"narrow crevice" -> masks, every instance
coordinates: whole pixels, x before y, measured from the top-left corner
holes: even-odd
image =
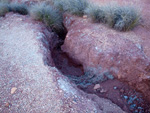
[[[62,32],[65,33],[62,35],[58,34],[60,35],[56,38],[54,38],[52,42],[56,44],[54,46],[51,50],[51,54],[55,67],[65,76],[67,76],[70,81],[77,85],[78,88],[88,94],[94,94],[101,98],[105,98],[110,100],[115,104],[119,106],[120,108],[129,113],[150,113],[150,103],[148,103],[142,93],[136,91],[135,88],[131,87],[126,83],[114,78],[111,74],[112,73],[108,72],[104,73],[99,76],[93,75],[93,74],[89,72],[85,72],[85,71],[83,68],[82,64],[78,63],[73,59],[66,53],[61,50],[61,47],[64,43],[65,38],[67,34],[67,30],[65,29],[66,30]],[[96,84],[99,87],[95,88]]]
[[[75,63],[77,62],[75,61],[66,53],[61,50],[61,47],[64,43],[65,38],[67,34],[67,31],[65,27],[64,26],[64,31],[63,31],[58,34],[58,38],[52,39],[55,44],[51,51],[51,55],[56,68],[64,75],[67,76],[69,75],[74,76],[79,76],[83,75],[83,68],[82,64]]]

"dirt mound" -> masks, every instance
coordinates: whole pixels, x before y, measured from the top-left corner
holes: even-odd
[[[87,94],[80,90],[74,85],[63,75],[54,67],[53,59],[51,57],[51,49],[54,48],[54,43],[53,39],[58,39],[57,35],[46,29],[46,27],[42,24],[34,21],[29,17],[11,13],[6,15],[6,17],[0,19],[0,80],[0,112],[6,113],[11,112],[40,112],[63,113],[71,112],[74,113],[79,113],[77,112],[85,113],[89,111],[92,113],[98,112],[96,113],[112,112],[117,113],[115,112],[124,113],[118,106],[114,104],[110,101],[106,99],[100,98],[98,96],[92,95]]]

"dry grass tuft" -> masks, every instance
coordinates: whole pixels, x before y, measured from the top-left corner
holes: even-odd
[[[44,4],[38,4],[31,7],[30,12],[30,16],[35,20],[41,21],[46,24],[46,26],[50,27],[52,30],[58,33],[62,31],[64,29],[63,26],[63,18],[62,14],[60,14],[58,10],[56,10],[53,6],[49,5],[47,5],[43,3]]]
[[[138,26],[140,18],[140,14],[134,7],[128,6],[111,5],[101,7],[94,5],[92,5],[88,7],[85,11],[86,14],[95,22],[101,22],[106,24],[111,27],[120,31],[127,31],[133,29],[137,24]]]

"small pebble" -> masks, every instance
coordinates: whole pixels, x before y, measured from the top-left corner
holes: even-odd
[[[143,108],[142,107],[138,107],[138,109],[142,110]]]
[[[117,88],[118,87],[114,87],[115,91]]]
[[[87,17],[87,15],[83,15],[83,18],[86,19]]]
[[[123,93],[124,93],[124,89],[121,89],[120,92]]]
[[[124,96],[124,99],[128,99],[128,96]]]
[[[107,92],[107,91],[103,89],[99,92],[103,93]]]
[[[5,102],[5,107],[9,108],[11,105],[11,103],[7,102],[6,104]]]
[[[133,101],[132,97],[129,97],[128,104],[132,104],[133,102]]]
[[[15,87],[14,86],[11,90],[11,94],[14,94],[16,92],[17,88]]]
[[[96,84],[93,89],[95,90],[100,88],[101,87],[100,84]]]

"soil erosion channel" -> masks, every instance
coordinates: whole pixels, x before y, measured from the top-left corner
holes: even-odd
[[[61,45],[63,45],[66,33],[62,39],[62,37],[54,40],[53,42],[57,42],[55,46],[51,51],[53,60],[56,67],[61,73],[69,78],[72,82],[76,84],[78,88],[84,91],[84,92],[94,94],[100,97],[102,97],[110,100],[114,103],[119,106],[125,111],[129,113],[131,112],[138,113],[150,113],[150,104],[149,104],[141,93],[137,91],[132,87],[131,87],[126,83],[119,80],[115,78],[112,78],[110,79],[106,77],[105,80],[106,81],[101,81],[96,78],[94,77],[96,76],[89,74],[91,73],[84,72],[84,70],[82,64],[79,63],[73,59],[66,53],[61,50]],[[106,73],[105,72],[106,76],[110,73]]]

